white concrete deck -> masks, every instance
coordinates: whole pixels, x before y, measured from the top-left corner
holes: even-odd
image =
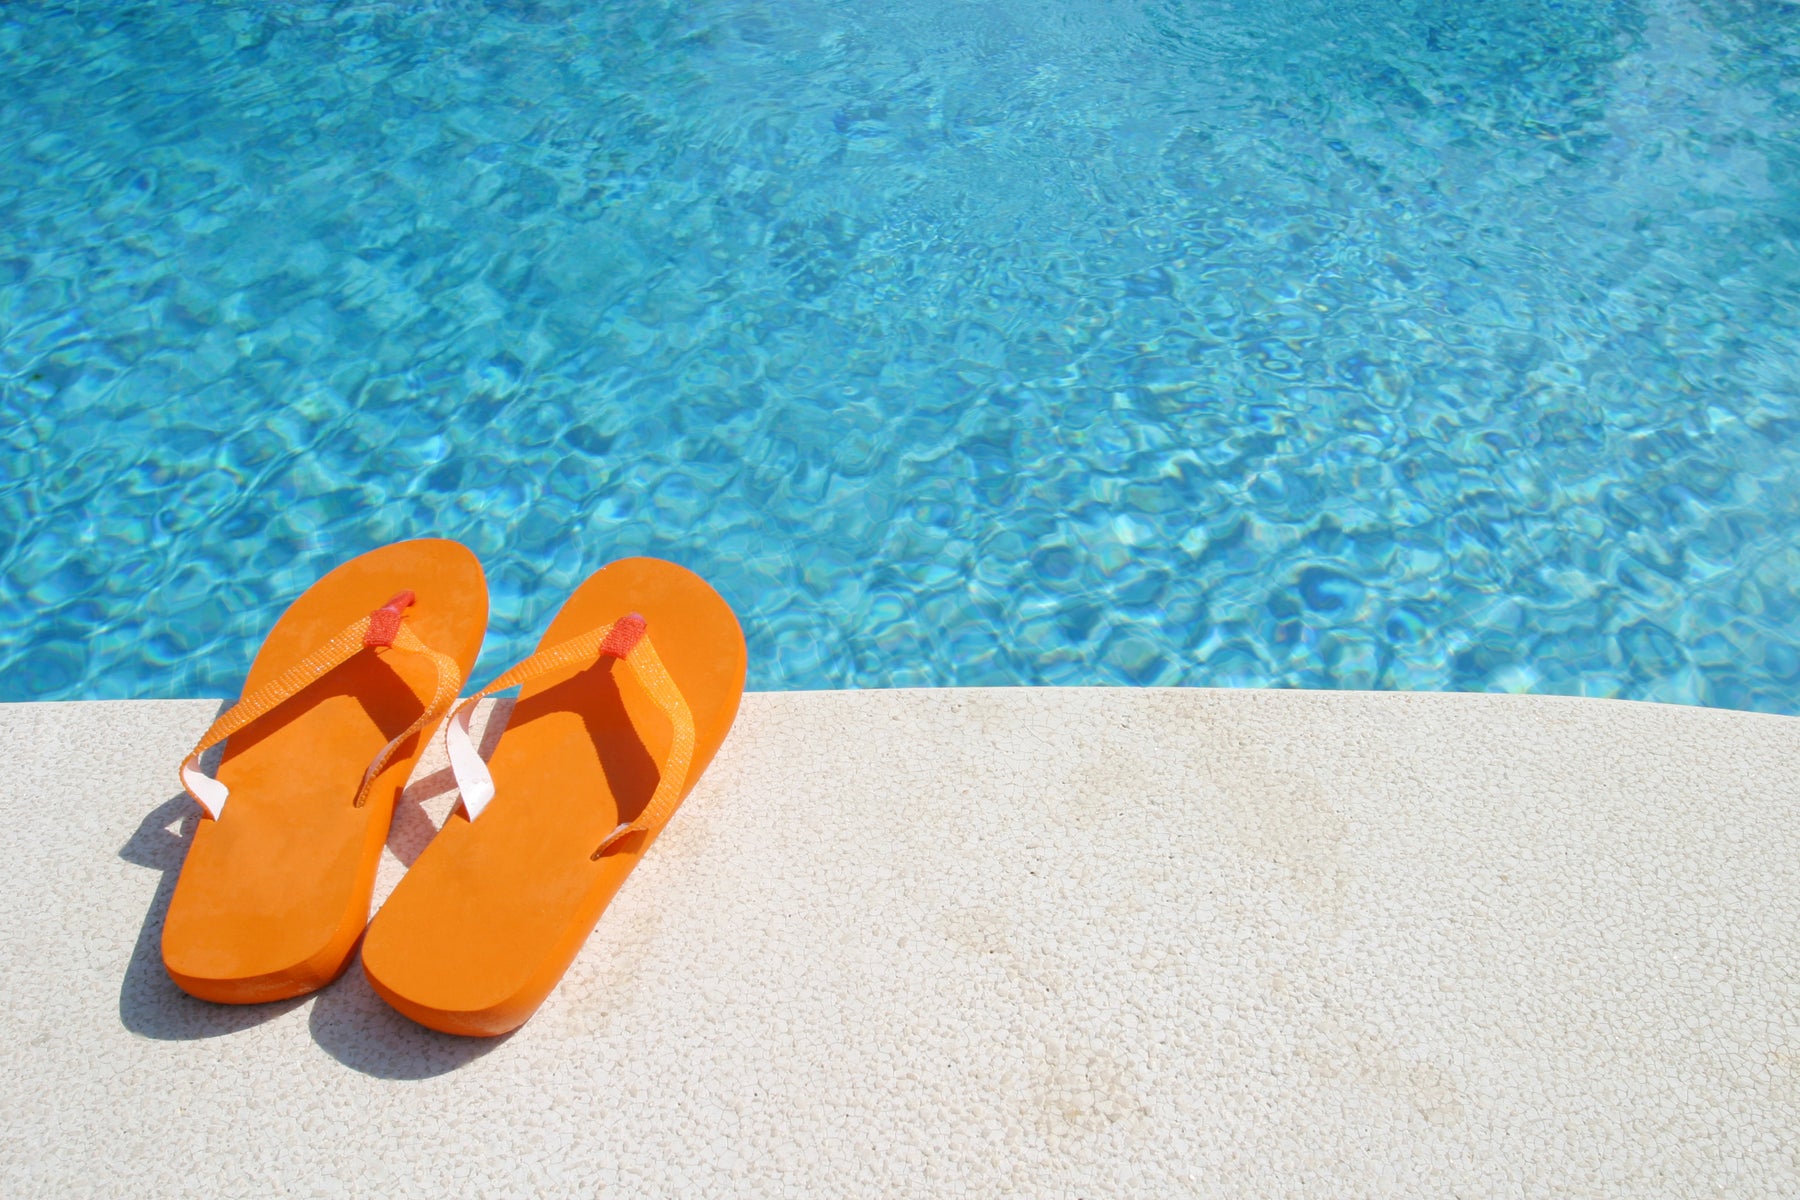
[[[217,708],[210,701],[0,706],[1,844],[12,884],[0,899],[0,1195],[863,1196],[1797,1196],[1800,1177],[1800,720],[1626,703],[1509,697],[1203,691],[973,690],[753,695],[720,757],[537,1018],[507,1040],[461,1041],[418,1029],[382,1006],[356,971],[312,999],[258,1008],[213,1007],[180,995],[160,972],[158,930],[192,823],[173,766]],[[393,848],[410,858],[448,803],[428,762],[396,821]]]

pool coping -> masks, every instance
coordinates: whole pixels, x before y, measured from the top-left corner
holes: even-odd
[[[312,999],[255,1009],[220,1009],[181,997],[159,973],[155,936],[193,819],[172,774],[217,700],[0,704],[0,766],[14,886],[0,902],[0,1014],[13,1068],[0,1077],[0,1190],[12,1194],[228,1194],[285,1188],[309,1194],[882,1194],[1417,1194],[1547,1190],[1619,1195],[1780,1194],[1800,1186],[1800,907],[1800,718],[1625,701],[1516,695],[1099,688],[751,693],[721,755],[538,1017],[509,1039],[469,1043],[425,1033],[385,1009],[355,972]],[[423,762],[401,807],[383,890],[450,803],[441,762]]]

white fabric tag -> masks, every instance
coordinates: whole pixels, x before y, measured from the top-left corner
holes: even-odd
[[[195,766],[183,765],[181,772],[183,782],[213,820],[219,819],[228,798],[229,790],[226,785],[204,774]]]
[[[461,794],[461,801],[469,819],[473,821],[493,798],[495,790],[490,771],[469,737],[469,723],[475,707],[471,704],[454,713],[446,725],[445,738],[453,775]]]

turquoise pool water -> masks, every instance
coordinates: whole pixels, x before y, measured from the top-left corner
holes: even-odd
[[[480,675],[521,654],[573,583],[614,556],[660,553],[711,577],[746,621],[754,687],[1110,683],[1538,690],[1800,712],[1800,6],[1775,0],[941,2],[87,3],[0,7],[0,697],[11,699],[230,694],[278,608],[333,563],[385,540],[428,532],[465,539],[488,563],[496,616]]]

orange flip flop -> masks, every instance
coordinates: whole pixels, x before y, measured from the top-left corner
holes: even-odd
[[[376,870],[396,801],[422,748],[451,706],[479,651],[487,620],[487,591],[480,563],[465,546],[439,538],[392,544],[344,563],[313,585],[276,621],[249,671],[243,698],[215,722],[181,766],[182,785],[204,810],[171,900],[162,936],[163,963],[172,979],[192,996],[223,1003],[257,1003],[302,995],[327,984],[345,968],[367,920]],[[198,770],[201,754],[228,738],[216,778]]]
[[[444,728],[463,800],[371,922],[362,950],[365,972],[377,993],[405,1016],[441,1032],[478,1036],[501,1035],[523,1024],[553,990],[609,902],[713,757],[736,715],[745,679],[747,647],[730,606],[701,578],[674,563],[637,557],[613,563],[589,578],[566,602],[533,654],[457,709]],[[467,737],[470,706],[478,699],[517,685],[522,691],[489,763],[483,763]]]

